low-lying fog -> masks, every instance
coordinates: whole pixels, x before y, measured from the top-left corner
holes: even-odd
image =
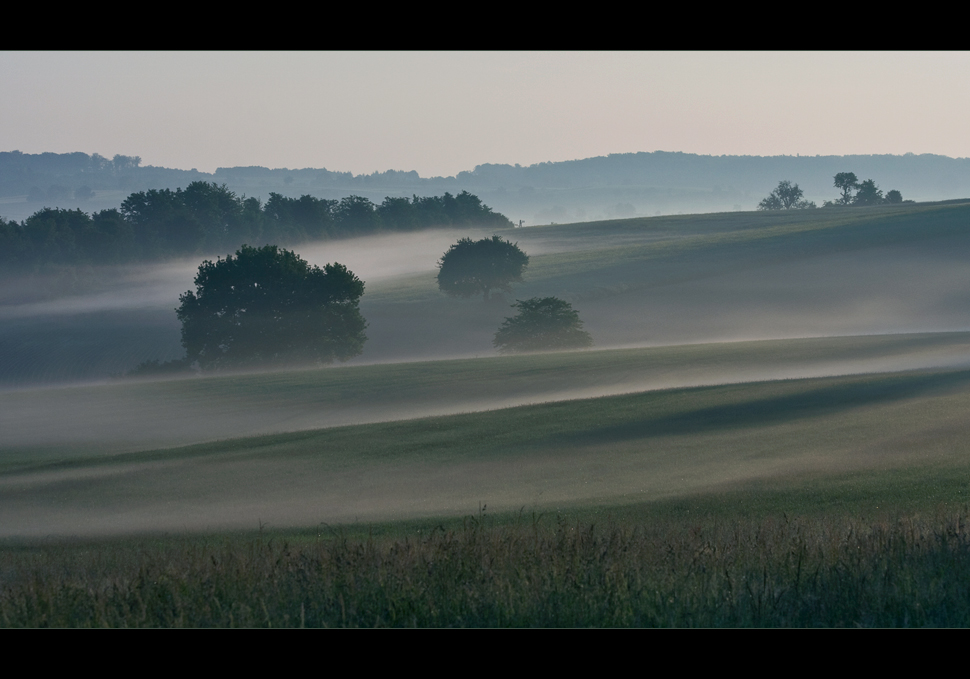
[[[82,275],[83,292],[53,296],[43,293],[54,285],[42,280],[7,281],[0,295],[0,387],[102,380],[126,371],[146,360],[172,360],[184,354],[180,344],[180,327],[174,312],[181,294],[193,288],[200,259],[195,259],[138,266],[107,267]],[[409,234],[378,236],[315,244],[294,248],[300,256],[315,266],[340,261],[366,283],[365,292],[379,282],[422,271],[436,271],[436,261],[459,237],[485,235],[466,231],[437,230]]]
[[[118,267],[104,267],[91,285],[96,291],[39,301],[31,300],[32,290],[26,285],[8,284],[0,303],[0,319],[134,309],[156,308],[173,309],[178,305],[179,295],[195,287],[193,282],[200,263],[199,257],[165,263]],[[436,230],[409,234],[400,234],[323,242],[293,248],[305,261],[318,266],[335,262],[344,264],[366,283],[434,269],[439,257],[459,238],[469,235],[467,231]]]
[[[342,380],[345,374],[326,370],[295,379],[289,374],[238,376],[15,390],[0,393],[0,467],[26,455],[57,458],[137,451],[229,438],[503,408],[539,402],[585,398],[660,389],[755,381],[970,366],[970,332],[942,334],[820,339],[772,343],[734,343],[646,349],[633,360],[589,362],[543,370],[529,365],[494,376],[480,370],[475,381],[458,372],[453,382],[422,384],[388,374],[382,388],[366,387],[361,393],[351,383],[333,388],[327,380]]]
[[[966,477],[966,413],[970,403],[968,371],[908,374],[890,384],[879,377],[831,383],[772,382],[686,396],[678,392],[635,399],[644,420],[621,419],[619,426],[579,430],[579,435],[528,437],[526,427],[535,424],[548,432],[556,414],[502,412],[482,429],[460,432],[457,422],[427,428],[396,425],[374,437],[374,446],[360,445],[344,432],[251,445],[226,445],[195,451],[80,462],[49,454],[52,465],[0,472],[0,537],[86,536],[150,531],[183,532],[334,524],[475,514],[484,502],[488,510],[550,513],[576,505],[617,505],[778,483],[793,486],[808,476],[813,483],[824,483],[825,476],[926,465],[937,474],[949,468],[954,480]],[[433,441],[430,451],[415,443]],[[772,405],[784,403],[783,413]]]
[[[297,252],[313,264],[344,263],[367,284],[360,308],[369,325],[364,353],[351,364],[495,355],[490,339],[504,318],[513,314],[508,302],[533,296],[557,295],[570,301],[579,312],[598,348],[760,339],[910,332],[960,331],[970,328],[970,280],[965,263],[970,253],[970,238],[962,236],[859,250],[773,260],[769,258],[642,263],[604,273],[536,281],[527,276],[506,301],[455,300],[435,292],[436,261],[458,237],[488,235],[465,231],[429,231],[322,243],[298,248]],[[198,260],[131,268],[106,269],[95,290],[67,297],[28,301],[28,292],[18,296],[16,286],[6,286],[0,308],[0,388],[106,379],[149,359],[170,360],[182,356],[175,310],[179,295],[192,287]],[[594,231],[568,231],[551,228],[525,228],[509,233],[530,256],[603,247]],[[645,230],[611,234],[609,246],[655,241],[661,234]],[[394,294],[401,285],[417,292],[403,298]]]

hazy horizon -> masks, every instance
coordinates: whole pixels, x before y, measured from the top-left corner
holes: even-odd
[[[659,150],[710,155],[791,156],[928,153],[957,158],[970,157],[970,139],[962,132],[970,101],[963,84],[970,73],[970,53],[952,52],[137,52],[1,52],[0,80],[7,95],[0,105],[0,149],[27,153],[68,152],[139,155],[145,165],[212,172],[218,167],[258,165],[274,168],[320,168],[362,174],[390,170],[416,170],[421,177],[452,176],[485,163],[528,165],[634,152]]]

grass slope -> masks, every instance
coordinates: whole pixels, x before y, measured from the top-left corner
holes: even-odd
[[[573,303],[598,347],[721,341],[746,339],[967,329],[970,306],[963,265],[970,253],[970,204],[913,206],[873,211],[847,209],[800,211],[796,214],[740,213],[658,218],[522,229],[508,233],[531,257],[524,284],[517,286],[512,297],[556,296]],[[491,338],[503,319],[511,313],[506,305],[444,299],[435,288],[434,270],[427,273],[372,285],[362,301],[362,310],[371,323],[367,355],[401,359],[492,353]]]
[[[462,515],[482,501],[495,510],[629,504],[740,488],[749,483],[789,479],[792,487],[804,487],[805,479],[912,469],[966,480],[970,461],[965,414],[970,403],[970,371],[950,370],[776,381],[678,389],[524,406],[502,410],[275,435],[114,456],[92,456],[10,469],[0,477],[4,497],[0,520],[5,535],[84,534],[254,526],[263,521],[278,526]]]
[[[843,208],[785,212],[723,213],[641,218],[545,226],[495,232],[518,243],[526,252],[531,252],[526,288],[591,290],[617,284],[633,287],[667,284],[688,277],[710,277],[728,268],[749,267],[767,263],[953,237],[970,237],[970,202],[961,202],[878,207],[873,209]],[[433,272],[428,275],[412,275],[404,281],[392,280],[376,284],[368,292],[372,301],[417,301],[438,295]]]
[[[28,389],[0,393],[0,470],[41,460],[149,449],[231,437],[312,429],[321,427],[477,411],[552,400],[562,400],[683,386],[966,365],[970,354],[970,333],[938,333],[928,334],[826,338],[725,343],[356,366],[144,382],[122,381],[102,385]]]

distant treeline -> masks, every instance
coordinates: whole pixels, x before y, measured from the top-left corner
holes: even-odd
[[[43,208],[20,223],[0,219],[0,266],[7,270],[36,269],[45,265],[108,264],[233,251],[243,244],[296,244],[312,240],[358,236],[387,231],[410,231],[432,227],[508,227],[512,223],[504,216],[494,212],[477,197],[465,191],[455,195],[405,198],[388,196],[379,206],[360,196],[349,196],[339,200],[320,199],[307,195],[292,199],[273,192],[264,205],[256,198],[239,197],[224,185],[199,181],[191,183],[184,189],[155,189],[130,194],[119,209],[109,209],[90,214],[77,210]]]
[[[68,199],[87,200],[95,190],[117,190],[132,186],[141,175],[147,177],[156,174],[155,168],[141,168],[141,157],[116,154],[111,160],[96,153],[91,155],[79,152],[61,154],[55,153],[27,154],[16,151],[0,153],[0,196],[12,196],[26,194],[28,202],[56,201]],[[166,177],[161,185],[165,185],[170,178]]]
[[[450,177],[420,177],[416,171],[391,171],[357,174],[317,168],[219,167],[214,173],[141,165],[141,157],[117,155],[112,158],[79,152],[30,154],[13,151],[0,153],[0,196],[26,196],[28,200],[88,199],[92,191],[116,190],[131,191],[159,187],[185,186],[191,181],[215,181],[239,191],[267,195],[266,187],[287,191],[299,187],[321,191],[420,193],[468,190],[481,195],[497,190],[556,188],[569,190],[609,187],[699,188],[730,188],[763,196],[782,176],[796,177],[810,196],[821,196],[830,189],[830,177],[850,166],[862,176],[876,176],[922,201],[965,196],[970,183],[970,158],[952,158],[933,154],[822,156],[715,156],[663,151],[613,154],[569,161],[545,162],[525,166],[502,164],[481,164]]]

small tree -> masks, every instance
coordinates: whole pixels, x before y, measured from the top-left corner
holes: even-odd
[[[853,198],[851,192],[859,187],[857,176],[851,172],[843,172],[834,175],[834,186],[842,191],[842,195],[838,202],[844,205],[848,205],[852,203]]]
[[[438,262],[439,272],[437,278],[439,289],[448,295],[465,298],[481,294],[485,300],[489,300],[490,292],[494,290],[510,293],[512,283],[521,282],[523,272],[530,259],[518,246],[497,236],[476,241],[469,238],[462,238],[446,252]]]
[[[892,204],[897,204],[903,202],[903,198],[900,191],[896,190],[891,190],[886,193],[885,198],[885,202]]]
[[[505,320],[493,338],[493,345],[501,354],[538,351],[551,351],[586,348],[593,345],[592,337],[583,330],[577,311],[573,310],[569,303],[555,297],[535,298],[523,301],[519,300],[511,306],[518,309],[518,314]]]
[[[797,184],[793,184],[787,180],[782,180],[778,185],[774,191],[767,197],[759,203],[758,210],[800,209],[811,208],[815,207],[815,203],[802,200],[803,192]]]
[[[233,256],[201,263],[195,280],[196,290],[181,295],[177,315],[182,324],[182,340],[188,364],[197,362],[202,369],[268,363],[328,363],[345,360],[360,354],[366,338],[364,331],[366,324],[357,307],[365,285],[342,264],[327,264],[323,269],[310,265],[294,253],[273,245],[256,248],[245,245]]]

